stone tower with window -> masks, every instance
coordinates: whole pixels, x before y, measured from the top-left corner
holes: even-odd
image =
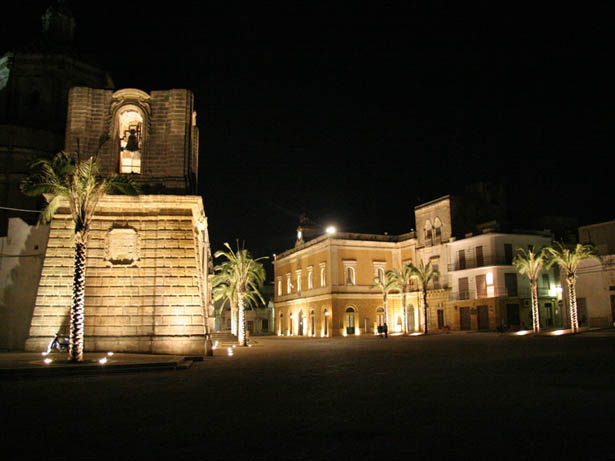
[[[205,340],[212,322],[208,278],[212,266],[207,223],[202,198],[194,194],[197,189],[198,131],[192,91],[182,89],[146,92],[136,89],[111,90],[76,87],[70,90],[66,130],[66,152],[79,152],[83,160],[97,152],[102,174],[128,175],[141,186],[144,194],[136,196],[108,195],[99,203],[88,241],[85,300],[85,352],[103,350],[200,355],[205,352]],[[43,350],[55,333],[65,334],[68,327],[68,314],[71,303],[73,245],[69,209],[65,207],[58,210],[52,222],[26,350]],[[107,141],[99,149],[101,137]]]
[[[146,92],[136,89],[111,90],[76,87],[70,90],[65,145],[68,152],[80,151],[83,156],[97,152],[101,136],[108,138],[100,150],[99,157],[104,175],[117,173],[131,175],[146,193],[167,194],[193,194],[197,192],[198,152],[199,135],[194,108],[194,94],[185,89]]]

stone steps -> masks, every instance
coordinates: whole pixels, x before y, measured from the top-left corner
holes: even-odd
[[[229,332],[216,332],[211,334],[213,344],[215,345],[217,340],[218,344],[217,348],[226,347],[232,346],[237,344],[238,342],[237,337]]]

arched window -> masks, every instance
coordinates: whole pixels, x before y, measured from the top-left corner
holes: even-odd
[[[127,88],[113,92],[109,118],[110,135],[113,141],[113,154],[118,166],[118,171],[123,174],[144,174],[143,165],[147,150],[148,137],[150,132],[151,118],[151,98],[148,93],[134,88]]]
[[[431,223],[428,219],[425,223],[424,228],[424,240],[426,244],[428,244],[432,243],[432,227]]]
[[[348,266],[346,269],[346,284],[349,285],[355,285],[356,283],[355,271],[354,267]]]
[[[144,137],[143,123],[144,119],[141,110],[135,105],[130,104],[124,106],[118,111],[117,116],[120,157],[120,167],[119,172],[123,174],[141,174],[141,154],[143,149]]]
[[[384,268],[380,267],[378,268],[377,269],[377,276],[380,281],[383,281],[385,277],[385,272]]]
[[[437,216],[434,221],[433,229],[434,237],[435,242],[441,242],[442,234],[441,236],[441,231],[442,225],[441,221]]]

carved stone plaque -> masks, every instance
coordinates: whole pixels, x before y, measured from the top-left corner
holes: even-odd
[[[139,257],[139,241],[138,234],[134,228],[114,228],[109,231],[107,235],[105,253],[105,259],[113,265],[135,265]]]

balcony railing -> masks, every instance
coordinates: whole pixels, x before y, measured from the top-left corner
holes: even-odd
[[[464,260],[458,260],[451,264],[448,264],[448,271],[455,271],[480,267],[500,265],[512,265],[512,261],[504,256],[494,255],[483,255],[483,258],[467,258]]]
[[[449,300],[465,300],[499,297],[507,297],[530,298],[531,296],[529,288],[522,289],[518,289],[502,287],[487,287],[487,290],[483,292],[478,292],[477,290],[473,289],[465,291],[457,291],[449,293]],[[545,298],[554,297],[552,291],[546,288],[538,288],[538,298]]]

